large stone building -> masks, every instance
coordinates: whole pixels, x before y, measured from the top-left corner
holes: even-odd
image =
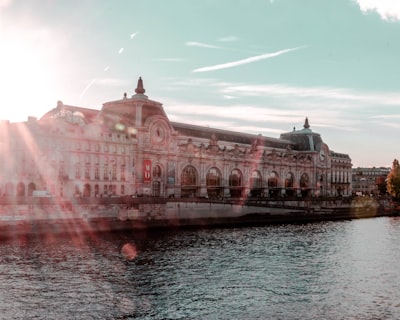
[[[391,168],[387,167],[377,167],[368,168],[362,167],[352,168],[352,190],[354,194],[359,195],[374,195],[372,196],[385,195],[386,193],[386,183],[387,177],[391,170]]]
[[[0,166],[0,195],[5,196],[31,196],[34,190],[47,190],[56,197],[93,197],[131,195],[143,195],[167,197],[208,197],[212,198],[233,197],[324,196],[351,195],[351,160],[348,155],[331,151],[318,133],[312,132],[307,118],[303,129],[290,131],[275,138],[173,122],[169,121],[161,103],[148,99],[140,77],[134,95],[128,97],[126,93],[122,99],[105,103],[100,111],[66,105],[60,102],[40,119],[32,118],[20,123],[0,122],[0,144],[2,160]]]

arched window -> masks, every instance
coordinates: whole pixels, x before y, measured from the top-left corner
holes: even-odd
[[[10,196],[14,195],[14,187],[13,183],[9,182],[8,182],[5,187],[5,194],[6,196]]]
[[[153,178],[160,178],[161,176],[162,170],[160,166],[161,165],[157,165],[153,167]]]
[[[222,176],[218,168],[213,167],[208,170],[206,177],[207,193],[209,198],[216,199],[220,199],[223,195],[223,189],[221,185],[222,177]]]
[[[24,183],[21,182],[17,184],[17,196],[25,196],[25,187]]]
[[[277,173],[273,171],[274,172],[271,172],[268,178],[268,187],[271,188],[277,188],[278,186],[278,177]]]
[[[188,166],[184,168],[181,175],[181,185],[183,186],[187,186],[196,185],[196,170],[195,168],[191,166]]]
[[[250,180],[250,196],[253,197],[257,197],[261,196],[262,186],[262,178],[260,173],[258,170],[254,170],[251,175]]]
[[[317,190],[318,195],[322,196],[323,194],[324,196],[325,190],[325,184],[324,180],[325,182],[324,176],[325,175],[321,174],[318,179],[317,186],[318,187]]]
[[[294,178],[293,174],[289,172],[286,176],[285,181],[285,188],[293,188],[294,186]]]
[[[206,177],[206,181],[207,187],[213,187],[220,186],[221,182],[221,175],[220,171],[216,168],[210,168],[208,172]]]
[[[34,190],[36,190],[36,186],[35,184],[31,182],[31,183],[28,184],[28,196],[32,196]]]
[[[196,169],[192,166],[191,167],[190,165],[185,167],[182,171],[181,176],[181,197],[193,197],[197,196],[198,191],[197,180],[197,173]]]
[[[83,193],[83,197],[90,197],[91,193],[91,188],[90,184],[85,184],[84,187]]]
[[[242,174],[240,170],[236,169],[232,170],[230,175],[229,177],[229,181],[230,193],[231,197],[242,197],[242,191],[243,193],[242,186]]]
[[[308,196],[310,195],[309,180],[309,176],[305,173],[303,173],[300,179],[300,182],[301,194],[303,197]]]
[[[240,171],[241,170],[235,169],[231,172],[229,179],[229,186],[233,187],[237,187],[242,186],[242,175]]]
[[[307,174],[305,173],[303,173],[300,179],[300,187],[303,188],[308,188],[309,186],[309,178]]]
[[[279,196],[278,179],[278,174],[274,171],[273,171],[269,174],[268,178],[267,183],[268,184],[269,196],[273,198]]]
[[[289,196],[293,196],[295,195],[294,190],[294,178],[293,174],[289,172],[289,174],[288,172],[285,179],[285,183],[286,195]]]

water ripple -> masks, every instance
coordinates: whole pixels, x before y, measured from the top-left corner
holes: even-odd
[[[9,241],[0,243],[0,313],[2,318],[13,319],[302,319],[400,319],[400,249],[400,220],[394,217],[363,220],[270,226],[264,227],[216,229],[189,231],[140,233],[134,232],[88,235],[81,238],[35,238]]]

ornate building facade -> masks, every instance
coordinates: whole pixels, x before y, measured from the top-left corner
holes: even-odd
[[[167,197],[203,197],[216,198],[235,197],[330,196],[351,194],[352,163],[349,155],[331,151],[319,134],[312,131],[307,118],[302,129],[284,133],[279,138],[275,138],[173,122],[169,120],[161,104],[147,98],[141,77],[131,98],[126,93],[122,99],[105,103],[100,111],[96,110],[65,105],[61,102],[40,119],[30,118],[25,122],[18,123],[0,122],[0,144],[2,159],[0,166],[0,195],[5,196],[31,196],[34,190],[48,190],[54,197],[93,197],[139,195]]]
[[[375,168],[377,167],[368,168],[358,167],[352,169],[352,190],[354,194],[359,195],[370,195],[377,196],[386,194],[386,181],[391,169],[390,167],[383,167]]]

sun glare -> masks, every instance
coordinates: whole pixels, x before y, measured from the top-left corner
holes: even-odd
[[[29,115],[40,116],[44,113],[40,109],[47,110],[53,105],[35,105],[37,102],[42,103],[47,101],[54,104],[54,101],[49,101],[54,84],[54,73],[51,67],[51,60],[49,54],[49,50],[39,45],[35,45],[32,41],[19,35],[15,35],[11,37],[0,36],[0,84],[2,91],[0,98],[0,119],[13,121],[24,121]]]

